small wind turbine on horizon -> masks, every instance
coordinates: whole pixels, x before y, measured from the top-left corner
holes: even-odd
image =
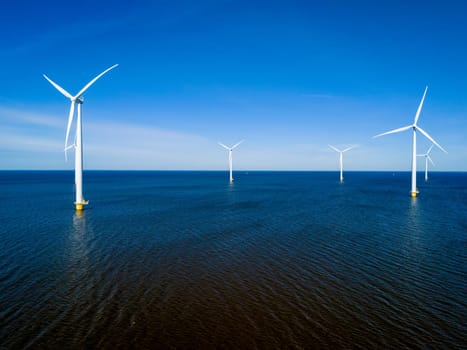
[[[433,161],[429,155],[433,147],[433,143],[425,154],[420,154],[416,156],[423,157],[425,157],[425,181],[428,181],[428,160],[432,163],[433,167],[435,165]]]
[[[246,140],[241,140],[241,141],[235,144],[234,146],[230,147],[227,146],[220,142],[218,144],[224,148],[228,150],[229,154],[229,161],[230,179],[230,183],[234,182],[233,181],[232,170],[232,151],[242,143]]]
[[[340,175],[340,181],[342,184],[343,180],[343,153],[348,151],[358,146],[354,145],[343,150],[340,150],[334,146],[330,145],[328,146],[339,153],[339,157]]]
[[[75,190],[76,194],[75,203],[76,210],[82,210],[84,205],[89,203],[83,198],[82,180],[83,157],[82,140],[82,131],[81,110],[81,106],[84,101],[83,95],[88,89],[93,84],[106,73],[118,66],[118,64],[115,64],[98,75],[84,86],[75,96],[73,96],[60,86],[57,84],[44,74],[44,78],[66,97],[70,99],[71,103],[67,125],[64,152],[65,150],[65,159],[67,158],[66,153],[70,148],[75,148]],[[72,145],[68,145],[68,141],[75,108],[75,104],[77,104],[77,112],[76,131],[75,140]]]
[[[447,153],[431,136],[420,127],[417,124],[424,101],[428,87],[427,85],[417,110],[415,116],[413,125],[406,126],[373,136],[375,138],[385,135],[389,134],[396,133],[411,129],[413,130],[412,155],[411,193],[411,197],[416,197],[419,192],[416,186],[416,133],[417,129],[435,145],[444,152]]]

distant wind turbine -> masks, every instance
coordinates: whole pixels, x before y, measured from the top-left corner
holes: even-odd
[[[234,145],[235,146],[229,147],[227,146],[222,143],[218,142],[220,143],[218,144],[229,151],[229,160],[230,178],[230,183],[234,182],[233,181],[232,170],[232,153],[233,149],[234,149],[242,143],[245,141],[243,140],[241,140],[241,141]]]
[[[328,146],[339,153],[339,157],[340,175],[340,181],[342,184],[343,180],[343,153],[348,151],[356,147],[356,145],[354,145],[343,150],[339,150],[339,149],[331,145]]]
[[[411,129],[413,130],[413,135],[412,158],[412,168],[411,191],[411,196],[416,197],[419,192],[416,186],[416,131],[418,130],[434,144],[444,152],[447,153],[433,138],[420,127],[417,124],[423,104],[426,94],[428,87],[426,87],[420,103],[416,112],[413,125],[411,125],[392,130],[372,137],[375,138],[385,135],[389,134],[396,133]]]
[[[74,97],[44,74],[44,78],[66,97],[70,99],[71,103],[68,120],[66,134],[64,152],[65,150],[65,159],[67,150],[74,147],[75,149],[75,184],[76,198],[75,203],[76,210],[82,210],[84,205],[89,203],[83,198],[82,187],[82,169],[83,165],[82,144],[82,132],[81,109],[81,104],[84,102],[83,95],[91,85],[92,85],[100,78],[109,71],[118,66],[118,64],[115,64],[98,75],[84,86]],[[76,134],[74,144],[68,146],[68,141],[75,108],[75,104],[77,104],[77,113]]]
[[[435,165],[433,161],[429,155],[433,147],[433,145],[431,145],[427,152],[424,154],[416,155],[420,157],[425,157],[425,181],[429,180],[428,179],[428,160],[432,163],[433,167]]]

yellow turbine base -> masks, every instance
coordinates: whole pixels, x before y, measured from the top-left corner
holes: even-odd
[[[86,201],[84,201],[79,203],[77,202],[73,203],[75,204],[75,207],[77,211],[81,211],[83,210],[83,206],[88,204],[90,202]]]
[[[411,192],[411,197],[413,198],[417,197],[418,192]]]

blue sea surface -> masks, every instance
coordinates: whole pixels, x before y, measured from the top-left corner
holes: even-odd
[[[84,171],[84,196],[90,203],[82,213],[74,211],[74,174],[69,171],[0,171],[0,348],[100,348],[104,349],[127,348],[257,348],[404,349],[421,348],[466,349],[467,304],[466,287],[467,265],[467,173],[432,172],[427,183],[419,173],[419,198],[410,198],[410,172],[346,172],[344,184],[338,183],[338,172],[234,172],[235,183],[229,185],[227,172],[153,171]]]

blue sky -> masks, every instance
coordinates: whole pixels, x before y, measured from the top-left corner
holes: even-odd
[[[44,73],[73,94],[104,69],[116,63],[120,65],[86,91],[83,110],[84,169],[226,169],[228,153],[216,143],[233,144],[242,139],[247,139],[234,153],[234,168],[255,170],[332,170],[338,168],[338,155],[326,145],[346,146],[357,143],[359,147],[345,154],[344,165],[347,170],[410,170],[411,152],[411,132],[370,139],[375,134],[411,124],[425,86],[429,87],[419,124],[450,153],[433,150],[434,170],[467,170],[467,27],[464,22],[467,4],[461,1],[216,1],[81,1],[77,3],[58,1],[14,1],[2,6],[0,14],[0,169],[73,169],[73,161],[64,162],[63,150],[69,101],[60,94],[42,77]],[[419,154],[429,148],[430,142],[419,135]],[[424,166],[419,158],[419,170]]]

